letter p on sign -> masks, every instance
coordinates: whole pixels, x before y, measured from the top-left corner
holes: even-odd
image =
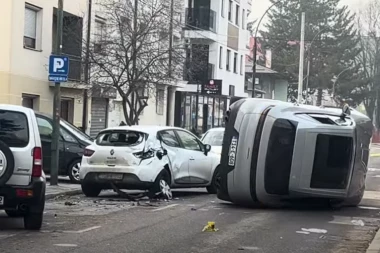
[[[56,72],[60,69],[64,67],[64,60],[60,58],[55,58],[54,60],[53,67],[53,71]]]

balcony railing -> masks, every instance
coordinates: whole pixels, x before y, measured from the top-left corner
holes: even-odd
[[[216,32],[216,16],[217,18],[216,12],[210,9],[202,8],[187,8],[186,11],[186,29],[193,30],[204,30],[209,31]]]

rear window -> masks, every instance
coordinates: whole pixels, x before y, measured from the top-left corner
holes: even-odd
[[[105,132],[100,133],[96,139],[96,144],[102,146],[134,146],[139,144],[142,143],[146,135],[140,132],[128,131],[107,131]]]
[[[27,117],[24,113],[2,110],[0,110],[0,140],[7,144],[10,147],[14,147],[19,148],[28,146],[29,141],[29,134]]]
[[[202,140],[204,144],[208,144],[212,146],[222,146],[224,134],[224,131],[210,131],[204,136],[203,140]]]

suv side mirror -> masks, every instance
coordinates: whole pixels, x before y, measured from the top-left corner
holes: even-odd
[[[205,151],[205,155],[207,155],[211,150],[211,145],[207,144],[204,145]]]

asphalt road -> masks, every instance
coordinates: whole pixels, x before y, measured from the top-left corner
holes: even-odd
[[[371,159],[367,182],[367,192],[360,208],[345,208],[338,210],[330,210],[323,206],[301,207],[290,209],[247,209],[224,203],[209,195],[202,189],[176,191],[174,200],[170,202],[162,202],[148,203],[144,200],[137,203],[120,198],[111,192],[104,192],[100,198],[86,198],[82,195],[51,200],[47,203],[43,229],[39,232],[30,232],[22,230],[22,219],[10,219],[0,212],[0,252],[25,252],[29,253],[54,252],[88,253],[123,252],[139,253],[158,252],[162,253],[211,252],[227,253],[244,251],[251,252],[286,253],[311,252],[365,252],[380,223],[380,157]],[[219,230],[215,232],[201,232],[208,221],[214,221]]]

